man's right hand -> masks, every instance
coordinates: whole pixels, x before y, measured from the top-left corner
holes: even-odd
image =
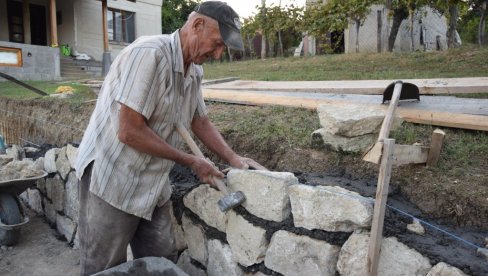
[[[213,177],[216,177],[222,179],[224,178],[224,174],[217,169],[212,162],[211,162],[207,159],[202,158],[194,156],[194,161],[193,161],[190,166],[191,169],[196,173],[199,178],[203,183],[207,183],[213,186],[215,186],[213,179]]]

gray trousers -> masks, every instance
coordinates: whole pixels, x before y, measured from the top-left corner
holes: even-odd
[[[153,213],[151,221],[126,213],[112,206],[89,191],[93,161],[85,170],[80,183],[80,205],[78,230],[79,234],[81,256],[80,261],[81,275],[90,275],[117,265],[126,262],[128,245],[130,244],[134,259],[149,256],[164,257],[174,262],[176,261],[177,255],[171,220],[172,205],[170,199],[162,207],[156,207]]]

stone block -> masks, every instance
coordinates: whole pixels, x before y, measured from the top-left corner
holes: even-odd
[[[429,260],[416,251],[399,242],[393,237],[383,238],[381,246],[378,268],[378,275],[425,275],[430,271],[431,267]],[[343,246],[340,252],[337,267],[340,274],[345,276],[352,275],[368,275],[367,261],[369,237],[369,233],[353,233]]]
[[[39,190],[41,193],[42,194],[46,195],[47,193],[46,182],[46,178],[41,178],[36,181],[36,185]]]
[[[328,231],[336,231],[351,232],[357,229],[368,227],[371,225],[373,210],[373,203],[369,200],[354,192],[352,192],[337,186],[315,186],[299,185],[290,186],[289,190],[294,223],[296,227],[303,227],[310,230],[317,229]]]
[[[194,259],[205,265],[207,264],[208,255],[207,246],[207,240],[202,226],[193,223],[189,218],[184,215],[182,218],[182,222],[185,238],[188,248],[188,254]]]
[[[188,252],[188,250],[185,250],[180,256],[178,260],[176,265],[189,275],[194,276],[207,276],[207,272],[197,267],[191,263],[191,258]]]
[[[288,186],[298,184],[298,180],[292,173],[286,172],[276,172],[252,170],[246,170],[232,169],[227,175],[230,191],[242,191],[246,197],[246,201],[241,205],[254,215],[264,219],[273,221],[280,222],[289,217],[290,213],[290,203],[288,193]]]
[[[8,148],[6,148],[6,155],[12,157],[13,160],[23,160],[21,159],[25,158],[25,154],[24,150],[20,147],[14,144],[15,145],[12,145]]]
[[[75,221],[78,221],[79,209],[79,182],[74,171],[71,171],[67,177],[67,180],[65,185],[64,204],[64,213],[69,217]]]
[[[239,266],[235,258],[229,245],[223,243],[218,240],[209,240],[208,245],[208,253],[209,255],[207,267],[207,272],[209,276],[220,276],[224,275],[229,276],[241,276],[244,274],[242,270]]]
[[[184,205],[197,215],[207,224],[223,232],[225,232],[227,222],[227,218],[225,213],[221,212],[218,207],[217,203],[224,195],[223,193],[212,188],[208,184],[204,184],[194,189],[183,198]]]
[[[70,167],[74,169],[75,167],[76,160],[77,156],[78,148],[77,148],[70,144],[69,143],[66,147],[66,155],[69,161]]]
[[[69,173],[71,169],[71,167],[69,163],[69,161],[66,155],[66,147],[62,147],[58,153],[58,157],[57,157],[55,162],[57,171],[63,180],[66,180]]]
[[[379,106],[371,106],[355,104],[348,104],[339,106],[331,105],[318,105],[317,112],[319,117],[320,123],[327,133],[334,135],[338,135],[348,137],[354,137],[367,134],[378,133],[385,115],[385,112],[383,108]],[[401,119],[395,119],[394,127],[401,124]]]
[[[46,186],[47,196],[52,202],[56,211],[62,211],[64,206],[64,184],[59,175],[56,175],[52,178],[50,178],[46,180]]]
[[[49,173],[55,173],[57,172],[56,163],[57,156],[60,150],[59,148],[53,148],[49,150],[48,150],[45,155],[44,158],[44,170]]]
[[[38,158],[34,161],[33,168],[44,171],[44,157],[40,157]]]
[[[77,230],[74,237],[73,242],[73,249],[77,249],[81,248],[78,246],[80,246],[79,233],[79,229],[77,226]]]
[[[227,231],[227,240],[237,261],[242,265],[246,266],[250,266],[263,261],[268,246],[268,242],[266,238],[266,230],[260,227],[254,225],[235,212],[231,210],[227,213],[228,218]]]
[[[324,241],[317,240],[306,236],[300,236],[283,230],[279,230],[273,234],[269,247],[266,253],[265,262],[265,266],[284,275],[315,275],[334,276],[336,273],[336,266],[340,250],[340,246],[331,245]]]
[[[145,257],[124,263],[92,275],[97,276],[126,275],[160,275],[183,276],[188,276],[188,274],[183,271],[172,262],[162,257]]]
[[[177,220],[175,216],[174,215],[173,208],[171,208],[170,211],[171,215],[171,219],[172,229],[175,240],[175,245],[178,252],[182,252],[184,250],[188,247],[185,239],[184,232],[182,228],[182,225],[179,225]]]
[[[29,199],[28,204],[31,209],[35,211],[35,213],[39,214],[40,215],[44,214],[44,212],[42,206],[42,198],[41,194],[38,189],[28,189],[27,192],[29,196]]]
[[[440,262],[434,266],[429,272],[426,276],[467,276],[467,274],[466,274],[459,269],[443,262]]]
[[[56,219],[56,226],[57,230],[61,235],[65,237],[69,244],[73,239],[76,232],[77,225],[74,221],[67,217],[59,214],[57,214]]]
[[[313,147],[324,147],[329,148],[335,151],[354,152],[363,152],[369,147],[376,142],[377,138],[377,134],[367,134],[359,136],[353,137],[348,137],[331,134],[326,132],[325,128],[321,128],[313,132],[311,136],[312,142]]]
[[[53,204],[46,198],[43,199],[44,203],[44,214],[47,220],[50,224],[54,224],[56,223],[56,219],[57,213],[55,209]]]

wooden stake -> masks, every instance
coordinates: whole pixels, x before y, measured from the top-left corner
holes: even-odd
[[[367,258],[368,274],[370,276],[376,276],[378,271],[378,266],[379,262],[381,245],[385,211],[391,174],[391,170],[393,162],[393,156],[395,144],[395,140],[388,138],[384,140],[383,147],[383,152],[380,167],[377,188],[375,201],[373,218],[370,236],[368,254]]]
[[[445,132],[440,129],[435,129],[432,135],[432,139],[430,148],[427,159],[427,166],[432,166],[436,165],[439,159],[441,150],[443,143],[445,135]]]

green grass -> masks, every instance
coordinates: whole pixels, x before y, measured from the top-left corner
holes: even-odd
[[[287,149],[297,147],[308,147],[310,143],[310,134],[320,127],[318,121],[316,112],[300,108],[290,108],[278,106],[268,106],[264,107],[247,107],[244,112],[241,110],[228,108],[223,112],[210,112],[210,118],[217,125],[224,136],[236,134],[244,138],[244,143],[249,142],[254,144],[255,148],[264,150],[271,145],[283,149]],[[238,133],[235,133],[237,129]]]
[[[71,86],[74,90],[74,94],[68,98],[68,101],[75,105],[77,105],[84,101],[89,99],[93,99],[95,96],[91,91],[89,87],[77,82],[66,82],[44,81],[22,81],[48,94],[53,94],[59,86]],[[56,100],[53,98],[42,96],[22,86],[12,82],[8,81],[2,81],[0,84],[0,98],[6,98],[20,100],[37,99],[41,98],[45,100]]]
[[[215,62],[204,65],[205,79],[213,79],[228,77],[239,77],[246,80],[277,81],[284,80],[294,81],[305,80],[351,80],[384,79],[436,78],[469,77],[488,77],[488,47],[482,48],[467,46],[462,48],[439,52],[390,53],[354,54],[326,55],[309,57],[271,58],[264,60],[254,60],[234,62],[230,63],[226,62],[221,63]]]

